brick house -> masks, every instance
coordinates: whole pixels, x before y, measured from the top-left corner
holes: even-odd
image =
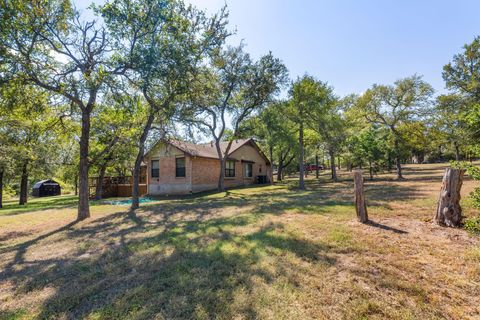
[[[147,187],[149,195],[172,194],[185,194],[217,189],[220,172],[220,162],[214,143],[194,144],[175,140],[159,141],[144,157],[147,164]],[[271,164],[252,138],[233,141],[226,164],[225,175],[225,187],[231,187],[248,185],[260,182],[271,182],[272,175]],[[222,152],[226,149],[228,142],[221,142]]]

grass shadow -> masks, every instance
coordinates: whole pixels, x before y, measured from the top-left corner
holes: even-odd
[[[88,317],[118,319],[126,318],[149,319],[156,317],[182,319],[223,317],[229,319],[241,314],[249,318],[257,318],[256,308],[248,304],[236,305],[232,303],[238,295],[244,294],[259,282],[268,283],[275,280],[277,272],[273,266],[266,268],[258,264],[259,260],[266,255],[292,255],[309,263],[335,264],[335,259],[329,255],[330,246],[319,241],[310,241],[284,232],[284,225],[273,224],[249,231],[244,234],[238,233],[238,228],[249,226],[258,218],[254,215],[244,215],[203,220],[171,220],[173,213],[139,210],[122,218],[116,214],[109,219],[97,219],[93,225],[74,228],[67,226],[54,232],[64,232],[77,243],[94,238],[101,242],[108,240],[113,244],[99,254],[83,250],[60,258],[31,261],[15,258],[15,268],[8,268],[0,274],[0,280],[15,283],[17,294],[41,291],[49,286],[55,288],[55,293],[43,302],[38,319],[53,318],[75,319]],[[17,257],[25,254],[24,249],[49,235],[45,235],[18,247]],[[109,223],[111,227],[105,230],[105,223]]]

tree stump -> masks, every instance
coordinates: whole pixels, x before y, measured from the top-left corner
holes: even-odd
[[[442,226],[453,227],[458,227],[461,225],[462,215],[462,210],[460,204],[460,198],[461,200],[460,191],[462,186],[465,170],[459,169],[447,168],[443,177],[442,185],[436,211],[435,220],[436,223]]]
[[[356,210],[357,217],[360,222],[364,223],[368,222],[368,216],[363,187],[363,180],[362,171],[360,170],[355,170],[354,173],[354,194],[355,194],[354,198]]]

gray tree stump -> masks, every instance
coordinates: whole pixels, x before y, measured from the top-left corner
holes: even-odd
[[[368,216],[363,187],[363,178],[361,170],[354,170],[354,198],[356,210],[357,217],[360,222],[364,223],[368,222]]]
[[[447,168],[444,174],[435,217],[435,222],[441,226],[458,227],[461,225],[462,215],[462,210],[460,204],[460,198],[461,200],[460,191],[462,186],[465,170],[459,169]]]

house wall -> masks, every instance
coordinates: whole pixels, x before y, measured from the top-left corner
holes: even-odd
[[[148,159],[146,159],[148,167],[147,174],[148,180],[148,194],[154,195],[167,194],[182,194],[192,192],[191,184],[192,172],[191,167],[192,165],[191,158],[182,151],[170,145],[160,144],[149,153]],[[185,177],[176,177],[175,158],[185,156],[185,162],[186,172]],[[159,178],[151,178],[151,160],[159,160]]]
[[[197,192],[209,190],[213,190],[217,188],[219,176],[220,168],[220,164],[218,159],[202,158],[198,157],[194,157],[192,160],[192,192]]]
[[[211,190],[215,190],[218,185],[218,181],[220,173],[220,161],[216,159],[186,156],[184,152],[172,146],[160,144],[150,152],[147,160],[148,168],[148,193],[153,195],[166,194],[178,194]],[[225,187],[233,187],[254,184],[257,180],[257,175],[266,175],[271,178],[271,168],[255,147],[248,145],[244,145],[231,154],[230,158],[236,160],[235,165],[235,177],[225,177]],[[175,178],[175,159],[178,155],[186,157],[186,178]],[[151,178],[151,160],[160,160],[159,165],[160,178]],[[252,162],[253,177],[249,178],[245,177],[245,162],[241,160]]]
[[[271,180],[271,166],[266,164],[265,158],[261,155],[255,147],[248,145],[244,145],[231,154],[230,158],[236,160],[235,165],[235,177],[225,177],[225,186],[230,187],[241,186],[253,184],[257,181],[257,176],[262,175],[267,175]],[[218,181],[220,173],[220,163],[218,159],[198,158],[192,158],[193,168],[192,192],[196,192],[216,189],[218,185]],[[252,165],[252,169],[253,177],[249,178],[245,177],[245,162],[242,161],[254,162]]]
[[[253,182],[255,182],[258,176],[262,176],[266,175],[272,182],[272,172],[271,165],[267,164],[265,159],[259,152],[256,148],[248,144],[243,146],[231,154],[231,157],[239,160],[254,161],[253,168]],[[244,174],[242,170],[242,177]]]

